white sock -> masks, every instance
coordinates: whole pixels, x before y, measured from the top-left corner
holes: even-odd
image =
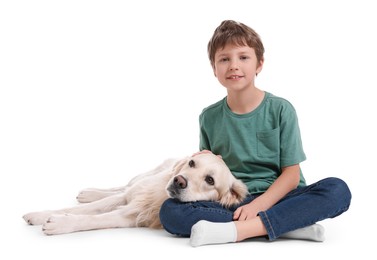
[[[309,226],[295,230],[286,233],[280,236],[280,237],[285,238],[296,239],[311,240],[319,242],[323,242],[325,240],[324,231],[325,233],[324,227],[318,224],[314,224],[314,225]]]
[[[209,244],[219,244],[224,243],[235,242],[237,238],[237,231],[234,222],[218,223],[201,220],[192,227],[191,231],[190,244],[194,247]]]

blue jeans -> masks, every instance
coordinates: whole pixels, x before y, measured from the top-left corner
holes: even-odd
[[[319,181],[313,184],[293,190],[272,207],[268,210],[259,212],[259,215],[267,231],[269,240],[274,240],[284,233],[311,225],[319,221],[329,218],[333,218],[345,212],[349,207],[351,199],[351,193],[346,183],[340,179],[331,177]],[[186,202],[181,202],[175,199],[169,199],[164,202],[160,211],[160,220],[165,230],[172,234],[185,237],[190,236],[192,226],[200,220],[205,220],[213,222],[229,222],[233,220],[233,213],[238,207],[249,203],[260,195],[249,195],[241,204],[228,208],[223,207],[219,203],[210,201]]]

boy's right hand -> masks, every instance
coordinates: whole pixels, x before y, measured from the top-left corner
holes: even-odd
[[[207,153],[213,153],[211,151],[207,150],[204,150],[197,152],[192,155],[192,157],[196,156],[197,155]]]
[[[200,154],[210,153],[213,154],[212,151],[207,150],[204,150],[197,152],[192,155],[192,157],[193,157]],[[220,155],[215,155],[217,156],[222,159],[222,156]]]

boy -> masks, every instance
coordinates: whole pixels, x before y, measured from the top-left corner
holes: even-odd
[[[289,102],[259,89],[255,85],[255,78],[262,70],[264,59],[264,48],[259,36],[253,29],[241,23],[226,20],[216,29],[208,45],[208,55],[215,75],[219,81],[227,90],[227,96],[222,100],[204,109],[200,117],[200,151],[205,152],[212,152],[221,156],[234,175],[248,186],[250,194],[237,208],[226,209],[214,202],[202,201],[191,203],[183,203],[170,199],[163,204],[160,213],[161,222],[168,232],[182,236],[191,236],[190,241],[193,246],[241,241],[250,237],[267,236],[272,241],[279,237],[284,237],[322,241],[324,229],[315,222],[337,216],[349,209],[351,194],[346,183],[338,178],[327,178],[307,186],[299,164],[306,159],[302,146],[300,132],[295,110]]]

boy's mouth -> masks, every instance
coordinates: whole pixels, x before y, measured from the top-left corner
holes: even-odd
[[[229,79],[233,79],[231,80],[243,78],[243,76],[236,75],[232,75],[226,78]]]

